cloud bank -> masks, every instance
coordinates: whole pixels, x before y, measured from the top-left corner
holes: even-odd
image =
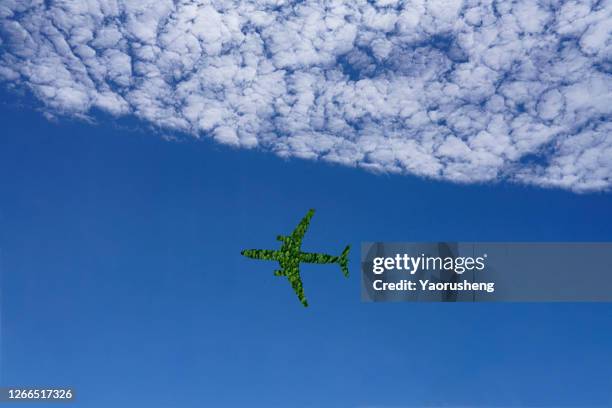
[[[466,183],[504,180],[583,191],[610,190],[612,183],[612,1],[566,1],[350,0],[253,1],[81,0],[47,1],[3,0],[0,6],[0,80],[13,86],[29,88],[49,111],[70,115],[85,115],[94,108],[116,115],[134,115],[155,125],[241,147],[257,147],[283,156],[317,159],[380,171],[409,174]]]

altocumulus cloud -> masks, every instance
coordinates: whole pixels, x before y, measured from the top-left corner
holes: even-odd
[[[358,0],[254,1],[82,0],[46,1],[2,0],[0,7],[0,79],[11,86],[30,88],[50,112],[79,116],[98,108],[115,115],[133,115],[159,126],[208,137],[226,144],[272,151],[279,155],[323,160],[380,171],[402,173],[466,183],[505,180],[584,191],[609,190],[612,184],[612,38],[612,1],[558,1]]]

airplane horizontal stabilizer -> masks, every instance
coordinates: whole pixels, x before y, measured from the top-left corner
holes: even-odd
[[[350,249],[350,245],[347,245],[345,249],[343,250],[339,260],[338,261],[339,264],[345,277],[349,277],[348,262],[348,254]]]

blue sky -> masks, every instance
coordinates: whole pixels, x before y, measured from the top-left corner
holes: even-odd
[[[359,299],[358,244],[365,240],[608,241],[612,238],[611,197],[606,193],[581,194],[511,184],[463,185],[429,181],[413,177],[376,175],[357,169],[296,159],[284,160],[269,153],[225,147],[205,140],[169,142],[140,122],[94,114],[95,124],[65,118],[49,121],[36,111],[32,100],[4,92],[0,109],[3,125],[0,149],[0,228],[2,307],[0,384],[75,386],[79,402],[74,406],[179,407],[469,407],[473,406],[604,407],[612,406],[612,304],[363,304]],[[345,280],[335,266],[304,266],[302,276],[311,307],[304,309],[283,279],[272,276],[273,264],[245,259],[238,254],[245,247],[274,247],[276,234],[289,232],[310,206],[317,209],[303,248],[337,252],[347,243],[353,244],[350,279]]]

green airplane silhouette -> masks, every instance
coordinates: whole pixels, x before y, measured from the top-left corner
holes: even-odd
[[[305,296],[299,269],[300,263],[312,263],[323,264],[338,263],[345,277],[348,277],[348,253],[351,245],[347,245],[340,256],[333,256],[328,254],[303,252],[301,250],[302,240],[308,228],[310,221],[316,210],[310,209],[306,215],[300,222],[292,233],[288,236],[277,235],[277,240],[284,243],[279,250],[273,250],[251,249],[244,250],[240,253],[248,258],[276,261],[279,262],[281,269],[274,272],[274,276],[286,276],[299,299],[302,304],[307,308],[308,304]]]

